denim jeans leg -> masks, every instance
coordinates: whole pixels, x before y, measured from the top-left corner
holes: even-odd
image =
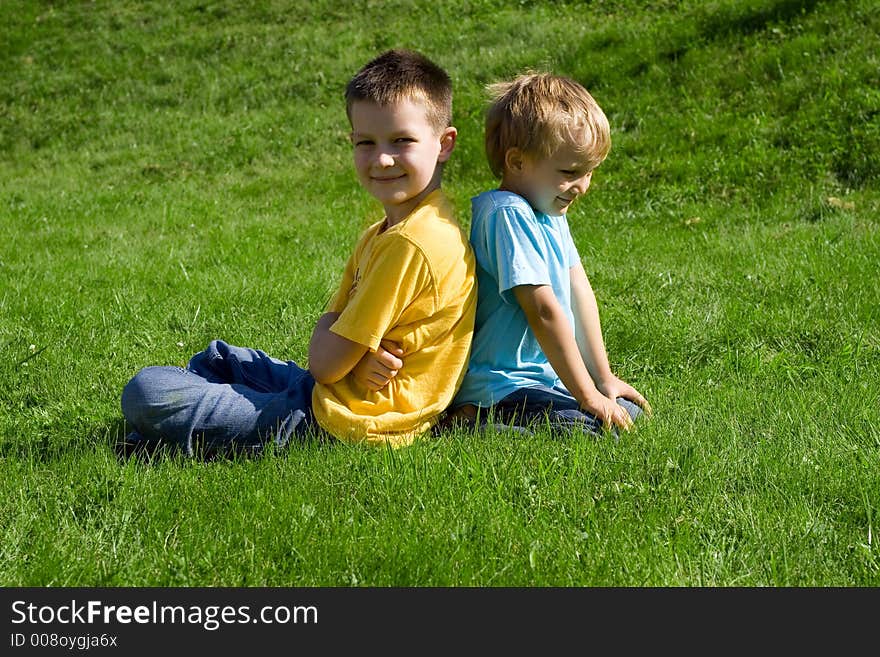
[[[210,382],[242,384],[261,392],[280,392],[288,389],[304,370],[291,361],[282,361],[272,357],[260,350],[230,345],[222,340],[212,340],[205,350],[194,355],[187,364],[187,370],[200,375]]]
[[[622,397],[617,397],[615,401],[628,412],[632,420],[634,421],[644,413],[640,406],[629,400]]]
[[[257,452],[267,440],[272,440],[280,447],[286,445],[292,435],[304,433],[313,423],[311,396],[314,380],[310,373],[291,361],[285,362],[273,359],[259,351],[219,345],[215,342],[191,360],[192,369],[156,366],[143,368],[124,388],[121,403],[125,418],[146,440],[171,442],[178,445],[189,455],[193,455],[199,442],[206,448],[246,448]]]
[[[596,416],[581,409],[579,404],[567,390],[560,387],[535,386],[520,389],[510,394],[496,405],[496,414],[505,422],[535,426],[544,425],[555,431],[570,433],[574,431],[583,431],[601,436],[604,432],[602,423]],[[625,409],[634,421],[642,412],[641,407],[619,396],[616,402]],[[616,437],[620,437],[617,428],[612,428],[612,434]]]

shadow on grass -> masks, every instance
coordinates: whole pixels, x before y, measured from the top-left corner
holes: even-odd
[[[125,421],[120,418],[95,424],[84,432],[72,435],[62,431],[55,432],[47,431],[31,436],[20,435],[0,440],[0,460],[12,460],[37,464],[44,464],[75,454],[93,452],[96,446],[107,445],[111,446],[122,439],[125,434]]]
[[[777,0],[763,6],[743,5],[734,3],[724,8],[708,14],[701,24],[703,34],[710,39],[716,39],[731,36],[746,36],[765,29],[771,24],[789,22],[814,11],[821,0]]]
[[[132,432],[122,418],[110,427],[104,427],[108,445],[121,463],[132,460],[147,464],[155,464],[165,459],[180,460],[191,460],[203,462],[232,461],[263,458],[282,457],[290,450],[304,447],[319,448],[329,448],[337,441],[312,431],[293,439],[285,447],[277,448],[270,441],[260,445],[210,445],[196,439],[193,440],[193,452],[190,456],[176,442],[144,440]]]
[[[775,24],[784,24],[806,16],[816,10],[821,0],[777,0],[760,6],[733,3],[719,8],[700,10],[690,28],[685,20],[680,28],[667,31],[664,35],[667,41],[665,45],[660,44],[656,59],[670,63],[675,63],[686,55],[692,45],[702,42],[714,42],[726,39],[739,39],[763,31]],[[643,74],[649,69],[653,59],[639,61],[630,69],[633,75]]]

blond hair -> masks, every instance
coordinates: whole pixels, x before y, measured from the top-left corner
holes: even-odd
[[[607,117],[591,95],[582,85],[569,78],[552,74],[530,72],[510,80],[489,85],[487,89],[491,97],[491,103],[487,112],[485,127],[485,149],[491,170],[496,177],[503,177],[506,152],[512,148],[519,148],[524,154],[543,158],[549,157],[563,144],[567,144],[586,157],[594,169],[604,160],[611,147],[610,130]]]

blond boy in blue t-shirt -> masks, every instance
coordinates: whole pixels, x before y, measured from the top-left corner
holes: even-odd
[[[452,87],[445,71],[419,53],[393,49],[372,60],[353,77],[345,91],[357,177],[366,190],[383,205],[385,217],[365,230],[346,266],[340,285],[326,313],[319,317],[310,340],[308,370],[253,349],[235,347],[215,339],[185,367],[146,367],[123,389],[122,409],[132,431],[125,442],[127,451],[170,442],[193,454],[196,450],[233,447],[259,452],[269,439],[282,447],[294,436],[316,428],[345,442],[396,447],[407,445],[433,427],[460,385],[469,353],[476,303],[474,255],[441,189],[442,169],[455,147],[457,132],[451,125]]]
[[[569,78],[543,73],[532,73],[492,86],[493,100],[487,114],[485,144],[492,172],[502,180],[498,188],[473,198],[470,240],[477,258],[478,304],[472,353],[465,379],[454,401],[452,417],[483,423],[488,419],[524,428],[533,423],[601,433],[602,427],[628,430],[641,411],[651,411],[648,402],[636,389],[612,373],[603,341],[596,300],[570,233],[566,215],[573,202],[588,191],[594,169],[604,160],[610,148],[610,131],[605,114],[584,87]]]

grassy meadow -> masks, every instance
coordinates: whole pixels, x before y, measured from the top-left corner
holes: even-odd
[[[613,1],[571,2],[490,0],[178,2],[0,0],[0,586],[879,586],[880,563],[880,6],[872,0]],[[354,179],[342,94],[349,76],[380,51],[397,46],[419,49],[445,67],[453,78],[459,142],[443,181],[466,227],[471,196],[495,185],[481,152],[485,84],[534,68],[578,78],[605,109],[612,127],[613,149],[568,217],[599,304],[606,344],[614,370],[648,397],[656,415],[620,440],[451,433],[395,451],[310,442],[260,459],[188,460],[172,456],[149,462],[118,459],[112,446],[125,432],[118,401],[125,382],[145,364],[183,364],[214,337],[304,363],[309,337],[359,232],[382,212]]]

